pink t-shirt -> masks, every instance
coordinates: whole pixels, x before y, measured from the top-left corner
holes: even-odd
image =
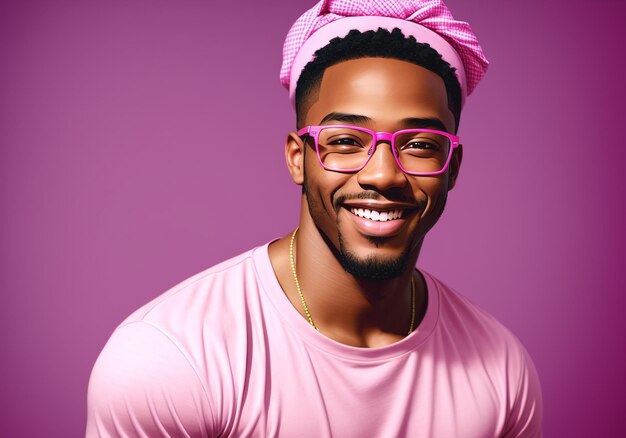
[[[89,384],[87,436],[155,437],[159,436],[192,437],[412,437],[541,437],[542,406],[539,381],[531,360],[517,338],[493,318],[423,271],[428,291],[428,307],[423,321],[411,335],[396,343],[380,348],[357,348],[335,342],[313,329],[290,303],[275,277],[265,245],[215,266],[184,281],[132,314],[116,329],[95,364]]]

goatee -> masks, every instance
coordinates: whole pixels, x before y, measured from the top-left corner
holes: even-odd
[[[379,257],[371,256],[364,258],[360,258],[346,248],[344,242],[342,233],[339,231],[339,241],[340,245],[337,254],[339,261],[346,272],[351,274],[358,278],[369,280],[386,280],[396,278],[403,274],[409,266],[410,254],[410,249],[408,246],[399,257],[387,259],[383,259]]]

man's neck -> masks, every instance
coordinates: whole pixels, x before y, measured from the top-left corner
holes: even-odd
[[[420,274],[413,269],[419,250],[410,259],[406,270],[398,277],[387,280],[362,280],[346,272],[327,242],[312,222],[303,221],[294,242],[293,252],[300,289],[314,323],[321,333],[341,343],[359,347],[378,347],[397,342],[408,334],[412,318],[416,328],[425,312],[427,295],[424,282]],[[270,245],[270,259],[278,279],[286,295],[297,311],[307,319],[290,265],[290,234]],[[415,304],[412,293],[412,280],[415,288]]]

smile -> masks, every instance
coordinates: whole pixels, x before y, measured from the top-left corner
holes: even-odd
[[[379,211],[371,209],[357,208],[350,208],[351,213],[355,215],[369,220],[381,222],[389,221],[399,219],[403,216],[403,210],[399,209],[388,211]]]

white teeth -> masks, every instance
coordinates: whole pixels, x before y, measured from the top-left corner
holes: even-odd
[[[403,210],[401,209],[390,211],[383,211],[381,212],[374,210],[359,208],[350,208],[350,211],[354,214],[360,217],[375,221],[387,221],[401,218]]]

